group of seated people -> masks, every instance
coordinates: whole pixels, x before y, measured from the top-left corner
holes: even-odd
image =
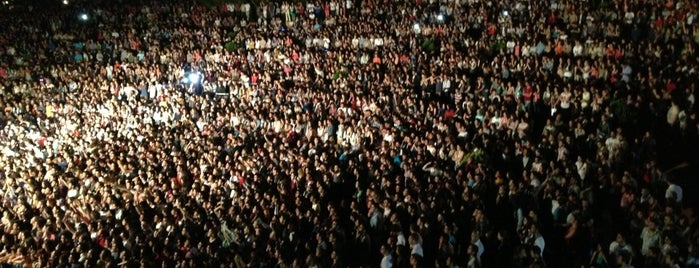
[[[30,12],[2,11],[0,39],[0,262],[11,267],[520,267],[699,267],[699,225],[693,212],[697,207],[683,181],[699,150],[695,95],[698,73],[699,15],[697,2],[689,0],[597,0],[575,1],[400,0],[257,1],[209,6],[186,1],[134,1],[71,3],[62,8],[32,7]]]

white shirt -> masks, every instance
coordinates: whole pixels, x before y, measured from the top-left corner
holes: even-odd
[[[477,258],[478,256],[479,260],[484,252],[484,246],[480,239],[479,239],[474,243],[477,248],[478,252],[477,253]]]
[[[576,163],[576,168],[577,166],[578,173],[581,179],[584,179],[586,175],[587,169],[587,164],[586,162],[578,161]]]
[[[667,121],[669,125],[675,125],[676,121],[677,122],[679,112],[679,107],[676,105],[672,105],[668,111],[667,114]]]
[[[679,186],[673,183],[671,183],[668,187],[665,193],[665,195],[666,199],[670,199],[673,198],[673,194],[676,202],[681,202],[683,199],[683,189]]]
[[[545,242],[544,238],[540,235],[539,234],[535,240],[534,245],[540,248],[541,250],[541,252],[542,256],[545,248]]]
[[[628,244],[624,243],[623,245],[620,243],[616,241],[613,241],[610,245],[609,249],[610,253],[616,253],[617,250],[622,251],[622,250],[625,251],[632,252],[631,248]]]
[[[583,49],[582,45],[578,44],[576,44],[573,48],[573,55],[577,57],[578,56],[582,55]]]
[[[626,12],[625,16],[623,17],[625,17],[625,21],[627,24],[631,24],[633,21],[635,17],[635,14],[634,13],[629,11],[630,12]]]
[[[400,232],[397,236],[396,240],[396,244],[397,246],[406,245],[406,240],[405,236],[401,233]]]
[[[383,46],[384,42],[383,38],[377,38],[375,39],[374,40],[374,45],[377,46]]]
[[[423,249],[421,245],[422,244],[415,244],[414,246],[413,244],[411,251],[411,255],[414,254],[415,254],[421,257],[424,257]]]
[[[381,261],[380,266],[382,268],[392,268],[393,266],[393,262],[392,257],[389,253],[388,255],[384,255],[384,256]]]

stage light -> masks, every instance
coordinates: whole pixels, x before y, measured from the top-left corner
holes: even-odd
[[[85,13],[81,13],[79,16],[80,20],[85,21],[87,21],[89,18],[87,14]]]
[[[63,4],[66,5],[70,4],[69,3],[69,1],[67,0],[63,0]]]
[[[441,14],[440,13],[437,17],[438,22],[439,21],[443,21],[444,20],[444,16]]]
[[[502,14],[504,14],[502,15],[506,17],[509,16],[509,11],[507,10],[503,10]]]
[[[187,78],[188,79],[190,83],[198,83],[200,79],[200,75],[197,73],[190,73]]]

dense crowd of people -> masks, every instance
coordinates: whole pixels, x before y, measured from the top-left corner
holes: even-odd
[[[699,15],[695,0],[488,1],[484,0],[332,0],[289,2],[266,1],[205,7],[188,1],[100,4],[46,10],[36,7],[31,12],[0,17],[0,152],[2,215],[0,222],[0,262],[19,267],[633,267],[699,267],[699,232],[692,207],[673,171],[690,165],[699,140],[695,101],[696,79],[698,75]]]

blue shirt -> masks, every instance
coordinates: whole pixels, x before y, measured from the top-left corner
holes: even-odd
[[[545,45],[543,43],[539,42],[536,47],[536,52],[537,54],[541,54],[543,53],[545,49]]]

